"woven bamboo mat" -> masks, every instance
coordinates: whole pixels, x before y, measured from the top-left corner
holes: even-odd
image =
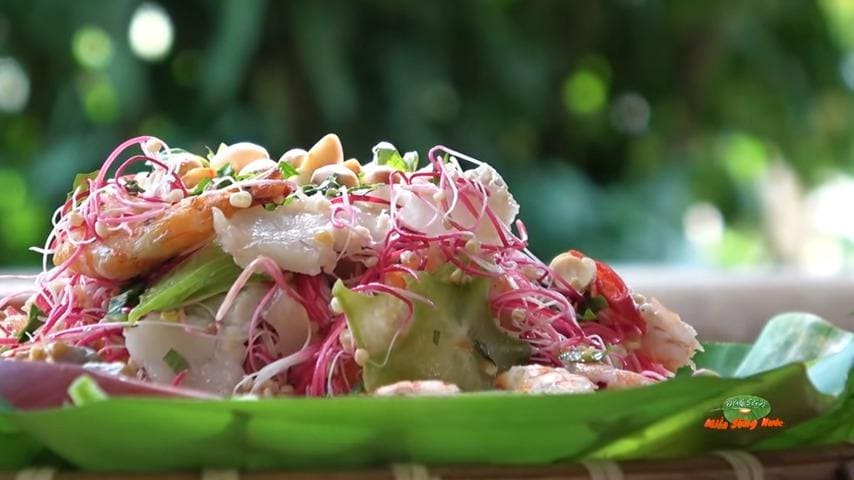
[[[385,468],[351,471],[323,471],[240,473],[235,471],[214,471],[158,474],[90,473],[33,469],[21,472],[0,474],[0,480],[116,480],[120,479],[141,480],[313,480],[320,479],[343,480],[456,480],[471,479],[514,480],[518,479],[611,480],[754,480],[767,479],[788,480],[803,479],[854,480],[854,444],[820,449],[806,449],[761,453],[753,455],[742,452],[725,452],[685,459],[650,461],[566,463],[543,466],[446,466],[395,465]]]

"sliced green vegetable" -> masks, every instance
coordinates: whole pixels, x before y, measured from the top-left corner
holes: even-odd
[[[206,188],[210,185],[212,181],[210,178],[204,177],[199,182],[193,189],[189,191],[189,195],[198,195],[204,192]]]
[[[34,303],[29,308],[27,323],[21,332],[19,332],[17,339],[20,344],[31,339],[35,331],[44,324],[44,321],[40,318],[44,316],[44,312]]]
[[[126,321],[128,316],[126,310],[129,307],[138,303],[140,297],[145,287],[143,283],[136,283],[118,295],[110,298],[108,304],[106,317],[113,321]]]
[[[241,273],[241,269],[234,262],[232,257],[220,249],[214,242],[193,254],[145,291],[140,297],[139,304],[131,310],[128,316],[129,321],[136,322],[149,312],[172,310],[187,304],[197,302],[227,291]]]
[[[595,295],[590,297],[587,303],[588,308],[592,310],[595,314],[607,308],[608,307],[608,303],[604,296],[599,295]]]
[[[180,353],[173,349],[170,349],[163,357],[164,362],[166,363],[175,374],[177,374],[188,369],[189,367],[189,363]]]
[[[68,387],[68,394],[72,402],[76,406],[81,406],[90,403],[106,400],[108,396],[91,376],[85,374],[76,378]]]
[[[71,191],[67,195],[67,199],[70,199],[76,190],[80,187],[80,193],[89,192],[89,184],[88,180],[93,180],[98,177],[99,171],[97,170],[92,172],[86,173],[79,173],[75,175],[72,185]]]
[[[278,163],[279,169],[283,178],[287,179],[293,176],[299,175],[299,172],[290,164],[286,162],[282,161]]]
[[[333,294],[339,301],[346,315],[357,346],[369,352],[369,360],[363,371],[364,388],[370,391],[380,386],[402,380],[436,379],[456,384],[463,390],[484,390],[492,387],[496,373],[525,362],[531,354],[528,345],[502,331],[489,311],[487,300],[489,281],[481,277],[463,285],[448,283],[447,275],[422,273],[417,281],[410,281],[406,289],[431,300],[435,306],[416,301],[411,322],[406,324],[406,309],[402,301],[388,294],[367,295],[353,292],[339,282],[333,287]]]

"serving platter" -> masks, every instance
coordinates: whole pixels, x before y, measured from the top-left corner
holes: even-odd
[[[178,398],[115,397],[52,409],[23,411],[8,405],[0,415],[0,450],[3,469],[12,470],[43,463],[88,471],[159,472],[231,468],[249,471],[368,468],[400,462],[433,465],[489,464],[540,465],[583,459],[626,461],[684,457],[722,449],[745,449],[755,452],[836,445],[852,441],[854,385],[849,376],[854,355],[853,335],[811,315],[789,314],[771,320],[754,345],[706,344],[706,351],[697,358],[698,366],[717,370],[724,378],[688,375],[645,388],[580,395],[527,396],[496,393],[467,394],[449,398],[379,398],[363,396],[332,398],[289,398],[246,400],[205,400]],[[719,417],[725,401],[739,395],[759,396],[771,404],[771,418],[783,420],[780,427],[719,430],[708,422]],[[8,390],[11,381],[6,375],[0,382]]]

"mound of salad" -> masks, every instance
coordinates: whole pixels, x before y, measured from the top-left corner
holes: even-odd
[[[572,249],[545,263],[531,253],[518,205],[501,176],[488,164],[440,145],[431,149],[424,162],[416,152],[401,153],[387,141],[375,145],[369,162],[346,159],[339,137],[329,133],[308,150],[289,149],[276,162],[265,148],[251,143],[225,144],[203,156],[170,146],[149,135],[126,140],[111,153],[98,171],[76,177],[66,202],[53,214],[53,229],[40,252],[44,257],[43,271],[34,278],[34,290],[0,299],[0,344],[3,360],[75,364],[94,372],[226,396],[239,394],[317,396],[369,393],[380,395],[442,395],[496,389],[532,393],[582,393],[647,385],[671,378],[700,349],[695,330],[657,301],[632,292],[609,266]]]

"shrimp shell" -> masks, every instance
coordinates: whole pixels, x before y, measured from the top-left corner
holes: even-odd
[[[139,222],[130,226],[131,234],[120,230],[111,232],[106,236],[78,247],[66,238],[58,243],[53,259],[54,265],[60,265],[70,259],[82,249],[69,266],[70,271],[88,276],[110,280],[123,281],[147,273],[167,260],[192,250],[211,241],[214,237],[212,210],[216,207],[228,217],[240,209],[230,204],[229,197],[236,189],[231,188],[212,191],[202,195],[186,198],[173,205],[160,217]],[[290,185],[284,182],[249,187],[255,204],[286,195],[290,192]],[[82,227],[71,231],[82,232]]]

